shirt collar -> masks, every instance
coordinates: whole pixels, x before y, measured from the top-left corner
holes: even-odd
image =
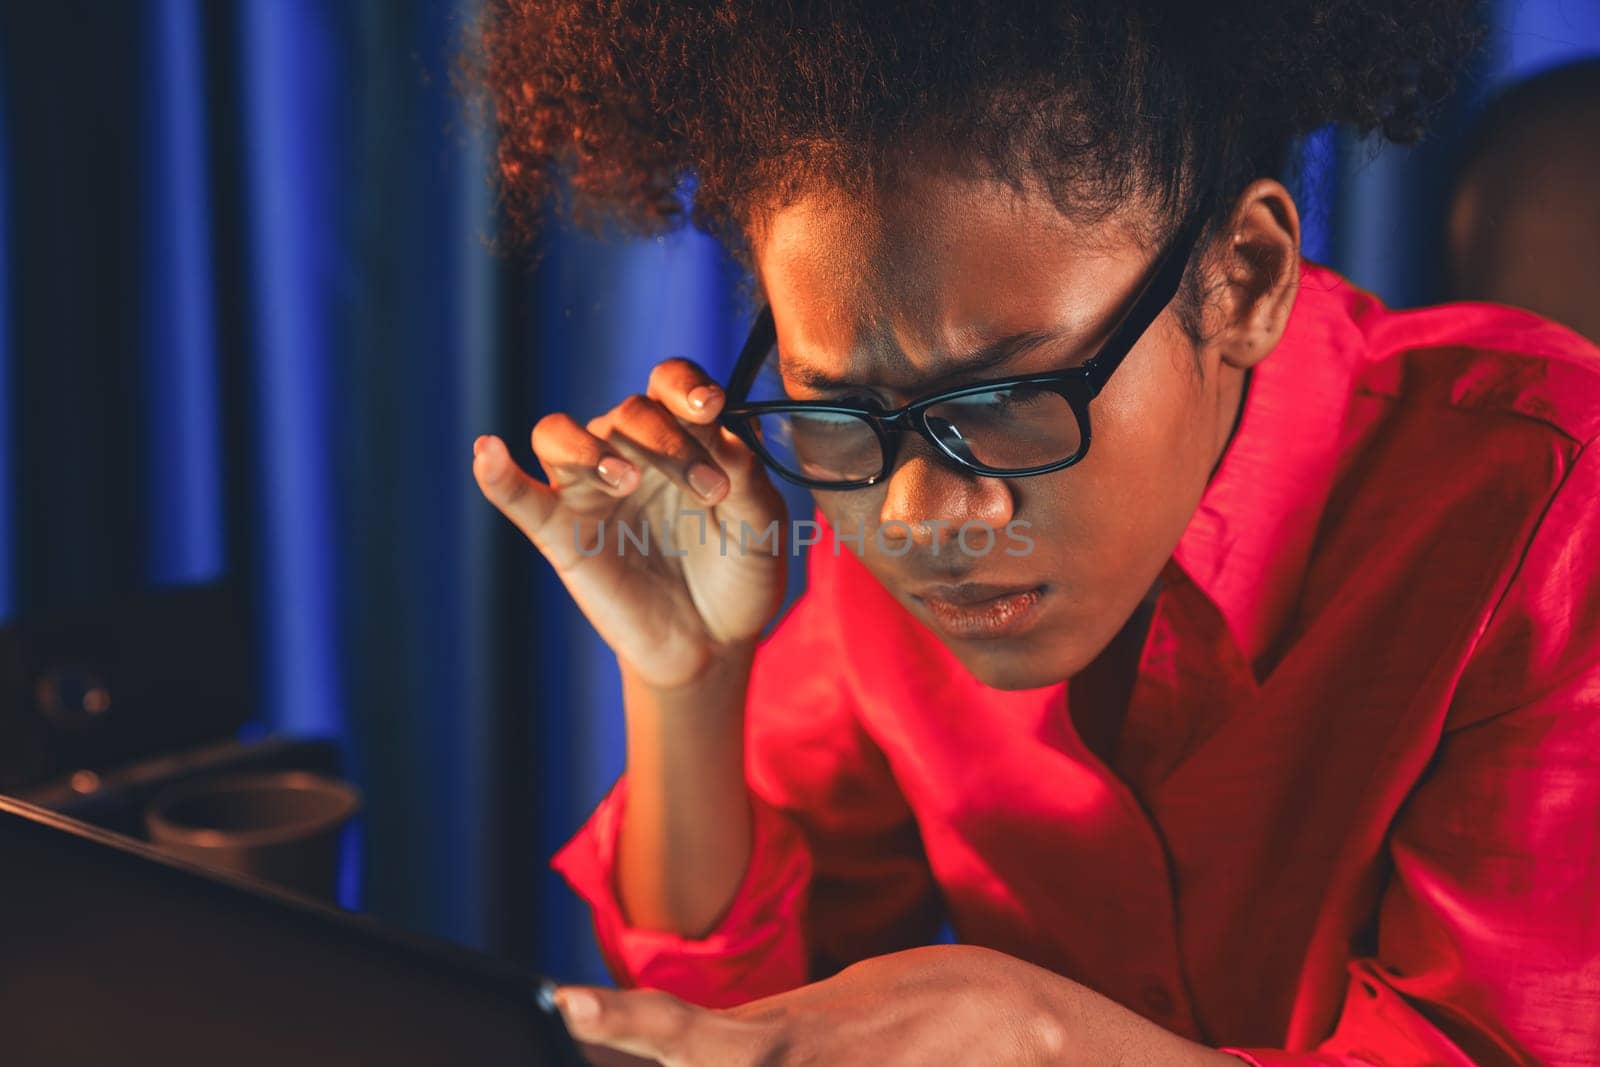
[[[1300,287],[1279,345],[1254,366],[1238,424],[1173,554],[1173,563],[1214,603],[1259,685],[1271,667],[1270,657],[1297,604],[1315,535],[1331,489],[1341,452],[1340,438],[1356,372],[1367,357],[1367,345],[1358,318],[1383,310],[1377,299],[1328,269],[1302,259]]]

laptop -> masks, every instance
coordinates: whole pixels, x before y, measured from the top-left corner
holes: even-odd
[[[129,1064],[153,1067],[326,1067],[484,1064],[572,1067],[586,1063],[561,1021],[541,976],[464,949],[403,934],[250,879],[208,870],[162,854],[139,842],[0,795],[0,1062],[10,1067],[82,1067]]]

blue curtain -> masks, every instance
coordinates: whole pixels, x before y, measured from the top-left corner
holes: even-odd
[[[496,431],[531,465],[526,432],[548,410],[594,415],[642,385],[653,362],[681,353],[725,374],[746,325],[733,267],[709,240],[692,231],[657,240],[596,240],[549,222],[542,267],[532,272],[492,252],[491,134],[452,87],[458,46],[477,10],[474,0],[146,0],[121,3],[63,0],[0,7],[0,618],[41,613],[147,586],[234,579],[247,590],[263,730],[340,738],[369,808],[344,900],[388,921],[524,960],[570,980],[605,981],[584,909],[546,865],[623,768],[623,732],[615,664],[542,561],[479,496],[470,476],[470,440]],[[1307,140],[1300,179],[1308,252],[1400,305],[1437,296],[1432,240],[1449,139],[1494,86],[1600,44],[1600,10],[1585,4],[1502,0],[1492,50],[1439,139],[1368,163],[1361,146],[1330,130]]]
[[[1450,181],[1461,136],[1489,97],[1508,85],[1563,62],[1600,53],[1600,4],[1557,0],[1493,0],[1482,5],[1490,30],[1485,49],[1434,129],[1420,144],[1405,148],[1389,147],[1374,155],[1372,145],[1344,133],[1312,140],[1310,170],[1320,185],[1324,228],[1308,234],[1307,250],[1395,306],[1417,306],[1444,298],[1445,268],[1440,257]]]

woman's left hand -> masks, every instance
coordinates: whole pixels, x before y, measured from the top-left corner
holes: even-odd
[[[732,1008],[716,1010],[698,1007],[662,991],[565,986],[555,993],[570,1031],[579,1041],[626,1052],[669,1067],[780,1067],[791,1064],[866,1064],[872,1067],[952,1063],[995,1065],[1227,1065],[1241,1067],[1240,1060],[1177,1036],[1103,996],[1050,971],[990,949],[965,945],[934,945],[860,961],[826,980]],[[579,1004],[586,996],[598,1009],[586,1017]]]

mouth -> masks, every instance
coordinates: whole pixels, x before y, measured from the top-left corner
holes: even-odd
[[[912,596],[937,628],[952,637],[966,639],[990,639],[1015,636],[1030,626],[1040,616],[1040,607],[1050,587],[1044,583],[1032,586],[1003,586],[980,583],[965,583],[958,585],[931,586]]]

